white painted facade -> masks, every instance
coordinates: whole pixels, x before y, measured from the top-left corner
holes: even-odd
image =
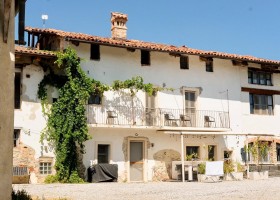
[[[180,139],[178,132],[184,132],[184,158],[186,154],[186,146],[199,146],[199,160],[208,160],[208,145],[215,145],[215,160],[224,160],[224,151],[232,151],[231,157],[234,161],[242,162],[240,150],[244,147],[246,135],[269,135],[280,136],[278,121],[280,121],[280,95],[273,95],[274,115],[262,115],[250,114],[249,93],[240,91],[242,87],[254,88],[280,91],[280,74],[273,73],[272,78],[273,86],[252,85],[248,83],[248,67],[260,68],[260,64],[250,63],[246,66],[233,65],[230,59],[213,58],[213,66],[214,72],[205,72],[205,62],[196,55],[189,55],[189,69],[185,70],[181,69],[179,57],[172,56],[164,52],[150,51],[151,66],[140,66],[141,51],[137,48],[133,53],[125,48],[100,45],[100,61],[90,60],[90,44],[82,42],[77,46],[68,43],[64,43],[74,48],[82,59],[82,68],[88,76],[109,85],[115,80],[125,80],[137,76],[143,77],[145,83],[151,83],[155,85],[174,89],[174,91],[161,91],[156,95],[155,108],[179,110],[185,110],[184,90],[196,92],[195,110],[208,111],[229,112],[230,127],[185,127],[181,128],[175,127],[166,127],[162,121],[164,121],[163,113],[159,112],[156,126],[146,125],[140,113],[147,108],[146,101],[146,96],[143,92],[139,91],[133,101],[133,106],[138,108],[140,115],[135,114],[135,124],[118,124],[116,120],[124,120],[130,117],[127,111],[132,109],[131,97],[120,92],[105,92],[101,105],[91,105],[88,109],[89,133],[93,137],[84,144],[86,152],[83,156],[83,163],[87,169],[91,163],[98,163],[97,148],[99,144],[109,144],[109,159],[111,164],[118,164],[119,181],[130,181],[129,152],[129,141],[143,141],[144,146],[143,153],[144,157],[143,166],[143,181],[156,180],[159,171],[156,169],[161,168],[161,173],[171,175],[171,164],[174,159],[178,160],[175,153],[181,154]],[[53,153],[50,148],[39,142],[40,134],[45,125],[45,119],[42,114],[42,108],[36,95],[39,83],[42,79],[44,74],[43,70],[40,66],[28,65],[22,69],[22,79],[21,110],[15,110],[15,127],[21,127],[20,141],[36,150],[35,157],[37,162],[41,156],[54,157]],[[122,114],[119,109],[118,118],[112,123],[108,123],[106,111],[117,107],[122,106],[127,110]],[[49,99],[58,97],[57,91],[50,88],[49,93]],[[223,119],[218,117],[214,121],[221,126]]]

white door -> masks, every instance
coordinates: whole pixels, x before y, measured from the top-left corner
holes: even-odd
[[[144,181],[144,141],[130,141],[130,181],[133,182],[140,181],[138,182]]]

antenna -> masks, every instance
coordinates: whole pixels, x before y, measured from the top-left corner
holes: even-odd
[[[43,28],[45,28],[45,23],[47,19],[48,21],[48,15],[44,15],[44,13],[41,17],[43,21]]]

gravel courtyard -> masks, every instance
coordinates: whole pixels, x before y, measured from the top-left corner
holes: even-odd
[[[13,189],[24,189],[33,196],[37,196],[41,199],[60,198],[67,198],[73,200],[92,200],[96,199],[105,200],[160,200],[166,200],[175,199],[173,200],[200,199],[214,200],[225,199],[252,199],[256,200],[271,199],[280,200],[280,176],[266,180],[261,180],[255,181],[251,180],[235,181],[226,181],[213,183],[185,182],[186,183],[178,182],[161,182],[139,183],[99,183],[77,184],[32,184],[13,185]]]

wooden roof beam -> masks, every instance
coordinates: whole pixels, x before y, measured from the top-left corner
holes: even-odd
[[[232,64],[235,66],[240,66],[245,67],[243,66],[248,66],[248,62],[246,61],[236,60],[232,60]]]

